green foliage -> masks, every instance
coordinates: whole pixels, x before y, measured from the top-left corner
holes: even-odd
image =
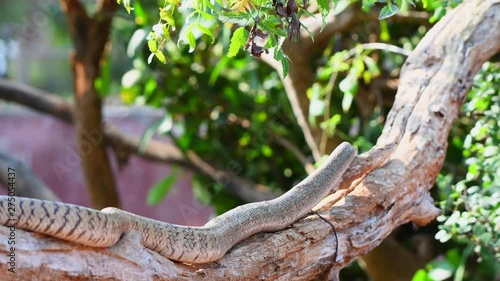
[[[318,8],[322,16],[323,21],[322,22],[324,27],[326,23],[325,19],[328,15],[330,12],[330,1],[328,0],[317,0]]]
[[[413,0],[362,0],[361,3],[362,1],[363,8],[367,9],[372,7],[377,3],[385,3],[385,5],[380,11],[378,19],[380,20],[388,18],[396,14],[400,11],[406,11],[409,4],[410,4],[415,7],[415,4]],[[423,3],[427,0],[422,0]],[[424,5],[426,5],[425,2]]]
[[[269,35],[271,39],[265,47],[269,49],[275,49],[274,59],[281,61],[284,77],[288,72],[288,59],[281,49],[281,45],[285,39],[298,35],[298,31],[301,27],[308,31],[307,26],[303,26],[299,20],[295,21],[291,14],[296,14],[298,20],[303,13],[311,15],[301,4],[295,4],[295,0],[286,1],[282,0],[235,0],[224,2],[220,0],[198,0],[194,1],[166,0],[159,10],[159,22],[153,26],[148,37],[148,44],[151,54],[148,60],[149,64],[155,56],[161,63],[166,63],[167,58],[164,53],[165,43],[172,40],[172,34],[182,27],[181,34],[178,38],[178,44],[188,44],[190,53],[194,51],[198,40],[202,35],[209,36],[214,44],[216,31],[223,24],[235,24],[248,27],[254,25]],[[415,6],[413,0],[362,0],[363,7],[369,8],[378,3],[386,3],[379,14],[379,19],[384,19],[392,16],[402,10],[406,10],[408,4]],[[232,58],[246,43],[248,32],[244,36],[241,27],[233,33],[231,41],[233,43],[227,55]],[[326,18],[332,9],[338,5],[340,1],[317,0],[318,9],[321,15],[324,27]],[[132,4],[137,11],[140,18],[143,14],[141,1],[124,0],[123,4],[129,14],[133,9]],[[438,1],[424,0],[424,6],[431,6],[434,10]],[[286,4],[297,6],[297,11],[287,8]],[[183,23],[179,23],[177,14],[182,15]],[[352,81],[347,86],[352,93],[353,88]],[[354,81],[355,74],[348,79]],[[444,4],[438,7],[448,7]],[[451,5],[458,1],[453,0]]]
[[[437,260],[430,263],[426,266],[425,270],[423,269],[418,270],[412,279],[412,281],[441,281],[446,280],[452,276],[454,271],[454,266],[446,259],[442,260]]]
[[[232,57],[236,56],[238,52],[246,43],[248,37],[248,33],[245,29],[244,27],[239,27],[239,28],[235,30],[231,39],[231,43],[227,55],[228,57]]]
[[[465,179],[458,182],[452,187],[451,197],[453,201],[447,200],[443,201],[442,206],[451,213],[439,218],[444,222],[436,237],[443,242],[453,237],[463,238],[475,244],[477,253],[483,247],[491,251],[500,261],[500,129],[500,80],[500,65],[486,63],[482,68],[480,73],[476,76],[473,88],[469,94],[468,100],[463,109],[467,117],[477,119],[475,124],[463,142],[463,153],[467,170],[467,175]]]
[[[334,98],[341,99],[340,106],[335,104],[332,111],[342,113],[327,117],[319,126],[327,132],[329,137],[333,136],[336,132],[337,125],[346,119],[352,118],[348,112],[352,109],[353,102],[361,83],[369,84],[373,79],[379,77],[382,73],[378,64],[371,56],[376,49],[365,49],[360,43],[357,46],[349,50],[337,52],[329,57],[328,61],[323,66],[318,69],[317,76],[317,81],[309,91],[308,96],[311,102],[311,106],[309,112],[309,119],[312,124],[316,124],[315,120],[317,117],[325,115],[327,109],[326,105],[330,104]]]
[[[151,43],[142,41],[149,35],[145,31],[152,22],[144,21],[144,27],[139,27],[131,37],[127,50],[133,57],[133,66],[122,78],[122,100],[128,103],[143,104],[164,108],[167,112],[166,117],[151,125],[144,134],[139,149],[143,149],[154,134],[165,134],[171,137],[184,152],[193,151],[214,166],[231,170],[235,174],[243,178],[249,178],[275,189],[292,186],[295,179],[305,176],[304,169],[291,153],[276,141],[276,135],[286,139],[302,140],[301,131],[295,123],[286,96],[282,94],[283,89],[278,74],[269,68],[259,68],[256,60],[238,51],[238,46],[230,59],[227,55],[234,44],[234,24],[225,24],[214,30],[213,39],[209,36],[200,36],[194,52],[189,53],[189,45],[178,45],[173,42],[182,37],[189,24],[181,13],[174,13],[173,20],[182,27],[172,34],[172,40],[163,42],[162,48],[167,57],[166,64],[148,63],[150,56],[149,51]],[[193,187],[197,196],[205,203],[213,205],[219,214],[238,205],[242,202],[224,189],[224,182],[216,183],[205,177],[195,176]],[[248,31],[243,27],[239,27],[235,34],[242,33],[241,39],[246,43]],[[145,11],[154,11],[154,5],[142,5]],[[228,167],[229,163],[236,168]],[[193,31],[194,37],[199,35]]]
[[[155,184],[153,186],[149,191],[147,195],[147,204],[150,205],[156,205],[162,202],[168,192],[173,186],[177,179],[178,174],[178,170],[176,167],[172,167],[170,175],[159,181]]]
[[[396,14],[399,10],[398,6],[397,5],[388,3],[387,5],[383,7],[379,15],[379,20],[385,19],[390,17]]]
[[[454,176],[451,172],[445,172],[438,177],[437,183],[442,193],[441,207],[445,213],[437,219],[441,224],[435,238],[444,243],[453,240],[465,246],[465,251],[457,257],[449,256],[443,261],[449,264],[448,273],[454,275],[456,280],[492,280],[496,272],[500,272],[500,217],[500,149],[500,110],[500,64],[485,63],[476,77],[472,88],[468,95],[468,99],[463,108],[464,116],[461,120],[460,131],[465,130],[470,132],[461,138],[456,128],[451,144],[450,150],[454,154],[461,150],[466,177],[452,184]],[[475,272],[467,272],[467,259],[473,259],[473,253],[482,270]],[[429,268],[425,273],[432,279],[413,279],[416,280],[446,280],[433,278]],[[421,271],[418,276],[425,276]]]
[[[105,96],[109,95],[111,87],[112,82],[110,57],[108,56],[104,62],[101,66],[99,76],[95,81],[95,87],[101,97],[105,97]]]
[[[130,13],[132,9],[131,6],[131,0],[123,0],[123,4],[123,5],[127,11],[129,13]],[[119,5],[122,1],[122,0],[117,0],[117,2]]]
[[[454,8],[464,0],[422,0],[423,4],[423,7],[432,12],[433,13],[432,17],[428,20],[432,23],[434,23],[441,19],[446,13],[450,8]]]

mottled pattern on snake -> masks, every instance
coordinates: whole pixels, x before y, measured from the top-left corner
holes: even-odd
[[[108,247],[114,245],[124,233],[135,231],[141,234],[143,246],[173,260],[191,263],[205,263],[219,259],[232,247],[240,241],[256,233],[282,230],[304,216],[308,212],[337,185],[343,174],[357,154],[357,150],[348,143],[341,143],[320,168],[280,197],[272,200],[243,205],[229,211],[213,219],[201,227],[194,227],[175,225],[143,217],[114,208],[107,208],[99,211],[75,205],[18,197],[0,196],[0,224],[8,226],[14,224],[19,228],[94,247]]]

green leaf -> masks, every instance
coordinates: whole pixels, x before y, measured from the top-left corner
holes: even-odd
[[[259,22],[259,27],[263,29],[262,30],[272,34],[273,33],[277,34],[282,37],[287,37],[287,32],[282,28],[277,28],[276,26],[281,24],[280,18],[276,17],[270,17],[266,19]]]
[[[261,147],[261,153],[266,157],[271,157],[273,153],[272,148],[268,145],[266,144]]]
[[[309,107],[310,113],[309,111],[310,118],[314,118],[314,117],[322,115],[324,112],[325,107],[325,103],[324,100],[318,99],[312,99]]]
[[[342,121],[342,117],[340,114],[336,114],[329,119],[321,123],[320,128],[328,131],[328,136],[332,137],[334,135],[337,125]]]
[[[160,125],[162,121],[158,120],[159,121],[156,121],[147,128],[141,138],[140,141],[138,148],[139,153],[144,153],[146,147],[149,142],[150,141]]]
[[[193,193],[196,199],[201,203],[206,205],[211,204],[212,198],[212,196],[205,183],[203,183],[199,176],[195,175],[193,175],[192,182],[191,182]]]
[[[368,56],[365,56],[363,59],[367,67],[367,71],[373,76],[377,76],[380,75],[380,70],[377,64],[374,59]]]
[[[208,35],[212,40],[211,44],[212,43],[215,41],[215,37],[212,31],[208,28],[207,28],[200,24],[197,24],[197,26],[200,30],[202,32],[207,35]]]
[[[287,55],[285,54],[284,53],[281,47],[281,45],[280,43],[276,49],[275,48],[274,58],[275,60],[280,61],[282,65],[283,77],[286,77],[289,72],[289,59]]]
[[[363,72],[363,74],[362,75],[365,82],[365,83],[369,84],[370,83],[372,78],[377,76],[380,74],[380,70],[378,67],[377,63],[372,58],[368,56],[364,56],[363,59],[363,60],[367,67],[367,70]]]
[[[430,23],[432,23],[436,22],[442,18],[446,13],[446,8],[442,6],[440,6],[435,9],[433,14],[429,20]]]
[[[159,123],[156,131],[160,134],[165,134],[171,131],[173,127],[173,120],[172,115],[167,113],[163,118],[160,123]]]
[[[99,77],[95,80],[95,87],[101,97],[106,97],[110,92],[112,79],[111,74],[111,56],[107,55],[103,65],[101,66],[100,73]]]
[[[144,40],[147,38],[147,33],[145,29],[137,29],[133,34],[130,39],[127,48],[127,55],[130,57],[134,56],[135,53],[138,52],[143,45]]]
[[[205,19],[211,21],[216,21],[216,18],[211,14],[203,12],[200,12],[200,15]],[[207,3],[209,3],[208,0]]]
[[[455,248],[448,250],[446,253],[446,258],[450,263],[453,267],[457,268],[460,264],[462,253],[456,248]]]
[[[369,8],[373,6],[377,1],[378,0],[363,0],[362,3],[362,8]]]
[[[450,234],[446,231],[442,229],[437,232],[435,236],[435,239],[439,240],[441,243],[445,243],[446,242],[452,238],[451,234]]]
[[[158,51],[154,53],[154,54],[159,61],[163,63],[166,63],[166,58],[162,51]]]
[[[322,16],[323,24],[323,25],[322,29],[326,23],[325,20],[325,19],[328,15],[330,11],[330,1],[328,0],[317,0],[318,8]]]
[[[340,72],[348,70],[351,66],[349,64],[345,62],[345,58],[348,53],[348,51],[342,51],[334,54],[329,60],[329,65],[331,65],[332,70],[332,74],[334,72]]]
[[[227,57],[222,57],[216,65],[214,69],[212,71],[210,75],[209,81],[209,85],[212,86],[214,85],[221,73],[226,67],[230,61],[231,60]]]
[[[357,92],[358,86],[359,86],[357,77],[355,70],[351,69],[350,73],[339,83],[339,88],[344,94],[349,93],[353,95]]]
[[[204,3],[208,8],[212,10],[216,10],[217,9],[214,4],[210,1],[205,1]]]
[[[388,42],[389,41],[391,37],[389,32],[389,28],[387,22],[388,21],[380,21],[380,37],[381,41],[386,42]]]
[[[156,39],[150,39],[152,40],[148,40],[147,45],[148,43],[148,47],[150,51],[150,52],[155,53],[158,51],[157,47],[157,43]]]
[[[131,5],[131,0],[123,0],[123,5],[129,14],[130,14],[131,10],[132,10]],[[118,0],[118,5],[121,1],[122,0]]]
[[[446,280],[452,276],[454,271],[453,267],[448,261],[444,260],[437,260],[431,263],[432,268],[429,270],[428,274],[431,279],[435,281],[441,281]]]
[[[162,32],[166,40],[170,41],[171,39],[171,37],[168,29],[166,24],[163,24],[162,27]]]
[[[227,22],[240,25],[246,25],[249,21],[250,16],[246,14],[237,14],[233,12],[221,12],[221,13],[218,18],[221,22],[225,23]]]
[[[192,31],[191,30],[187,32],[186,36],[190,47],[189,51],[190,53],[193,52],[196,46],[196,40],[194,35]]]
[[[171,12],[172,11],[170,11],[166,9],[160,9],[160,18],[169,24],[170,26],[175,27],[175,20]]]
[[[399,10],[397,5],[393,4],[388,5],[384,6],[381,11],[378,18],[380,20],[388,18],[392,16],[398,12]]]
[[[288,75],[289,71],[289,62],[287,57],[283,56],[283,59],[282,57],[281,61],[283,72],[283,76],[284,78]]]
[[[310,101],[309,110],[309,118],[312,119],[315,117],[322,115],[324,112],[325,106],[325,102],[323,98],[322,97],[322,92],[319,83],[314,83],[311,88],[307,91],[307,95]]]
[[[356,70],[355,71],[358,76],[362,74],[365,69],[365,65],[362,58],[358,56],[353,59],[352,65],[352,69]]]
[[[147,99],[154,93],[158,86],[158,85],[155,79],[154,78],[150,78],[146,83],[144,87],[144,95],[146,98]]]
[[[142,77],[142,74],[144,73],[137,69],[131,69],[124,74],[122,78],[122,82],[121,86],[126,89],[126,88],[130,88],[140,83]]]
[[[134,1],[134,9],[135,23],[139,26],[143,25],[147,25],[149,18],[147,13],[144,9],[143,4],[142,6],[141,2],[136,1],[135,3]]]
[[[339,83],[339,88],[344,94],[342,101],[342,108],[344,112],[347,112],[350,108],[352,104],[352,102],[357,91],[359,86],[358,78],[355,72],[355,70],[351,69],[350,73]]]
[[[347,112],[350,108],[352,104],[352,102],[354,98],[354,94],[353,94],[350,92],[345,92],[342,101],[342,108],[344,112]]]
[[[248,35],[248,33],[244,27],[239,27],[239,28],[235,30],[230,41],[230,44],[227,56],[230,57],[234,57],[239,51],[246,43]]]
[[[412,279],[411,281],[433,281],[428,275],[426,271],[423,269],[419,269],[415,274]]]
[[[151,206],[156,205],[162,202],[166,195],[172,187],[176,181],[177,180],[178,172],[178,168],[174,166],[171,169],[171,171],[170,175],[161,180],[154,184],[152,188],[149,191],[147,195],[147,204]]]
[[[308,28],[308,27],[301,22],[301,27],[308,33],[311,38],[312,42],[315,42],[314,35]],[[323,29],[326,25],[326,21],[323,21],[322,26],[320,31],[324,30]]]

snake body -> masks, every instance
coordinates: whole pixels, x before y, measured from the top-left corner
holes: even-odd
[[[128,232],[135,231],[141,234],[143,246],[173,260],[189,263],[204,263],[214,261],[220,258],[232,247],[240,241],[256,233],[282,230],[302,217],[316,205],[331,189],[335,187],[357,153],[356,149],[348,143],[341,143],[320,168],[280,197],[272,200],[246,204],[231,210],[213,219],[201,227],[194,227],[175,225],[143,217],[114,208],[107,208],[99,211],[75,205],[18,197],[0,196],[0,224],[8,226],[14,225],[19,228],[94,247],[108,247],[117,243],[121,236]]]

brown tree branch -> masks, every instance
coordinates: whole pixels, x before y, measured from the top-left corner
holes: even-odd
[[[325,24],[323,28],[322,14],[318,13],[314,14],[314,17],[306,17],[300,21],[308,28],[309,32],[308,32],[302,28],[300,35],[299,41],[308,51],[312,48],[319,48],[318,52],[322,52],[335,33],[346,32],[346,26],[352,27],[358,24],[362,21],[379,21],[378,18],[381,8],[379,7],[374,7],[367,12],[362,11],[360,5],[355,4],[351,4],[343,10],[335,9],[329,14],[325,20]],[[426,26],[432,26],[429,22],[430,15],[426,12],[410,11],[406,12],[400,12],[386,20],[390,22],[411,23]],[[310,31],[315,41],[311,40],[311,36],[309,33]]]
[[[283,78],[281,65],[278,61],[274,60],[272,51],[269,55],[262,55],[262,60],[275,69],[280,75],[288,98],[297,121],[303,132],[305,140],[309,147],[315,160],[319,160],[323,155],[320,145],[324,131],[318,126],[312,126],[308,120],[310,103],[306,93],[309,88],[311,88],[314,82],[314,72],[311,65],[316,55],[324,52],[332,38],[336,34],[345,33],[359,24],[364,21],[378,21],[378,16],[381,9],[375,7],[368,12],[362,11],[359,5],[352,4],[340,11],[338,8],[329,14],[325,20],[326,24],[323,26],[321,14],[317,14],[313,17],[306,17],[301,20],[302,24],[308,28],[309,33],[302,27],[300,35],[296,42],[291,42],[285,41],[283,45],[283,49],[290,59],[290,72],[288,76]],[[412,22],[423,25],[429,26],[428,20],[429,16],[427,12],[419,12],[412,11],[404,13],[400,13],[388,19],[388,21],[403,22]],[[332,151],[334,147],[340,143],[340,139],[333,138],[327,139],[324,145],[326,152]],[[313,41],[309,32],[312,34],[314,39]]]
[[[313,163],[307,159],[306,155],[303,154],[300,150],[300,149],[287,139],[277,134],[272,133],[273,140],[274,140],[293,154],[297,159],[303,166],[307,174],[311,174],[315,169]]]
[[[104,128],[104,134],[95,136],[98,139],[104,138],[119,154],[129,155],[134,154],[152,161],[170,164],[177,164],[200,173],[218,182],[246,202],[252,202],[266,200],[274,198],[280,194],[269,192],[269,188],[255,183],[224,170],[212,166],[192,152],[188,152],[186,156],[179,148],[171,144],[153,139],[149,141],[143,152],[139,152],[140,137],[136,136],[132,136],[124,134],[107,122]],[[65,122],[71,124],[74,120],[72,113],[72,106],[62,98],[58,97],[51,93],[9,80],[0,79],[0,98],[9,101],[17,103],[47,114],[52,115]]]
[[[102,101],[94,84],[100,73],[101,63],[107,54],[106,46],[110,35],[112,15],[119,7],[116,0],[105,0],[99,1],[95,15],[89,16],[80,0],[60,0],[61,7],[66,16],[68,28],[74,46],[74,50],[71,60],[71,69],[73,73],[74,95],[75,104],[74,109],[76,136],[78,153],[81,159],[81,163],[87,187],[93,207],[100,209],[109,206],[119,207],[119,197],[116,189],[114,177],[106,150],[104,141],[97,141],[92,135],[102,135]]]
[[[328,18],[326,26],[320,33],[321,27],[321,17],[317,18],[308,17],[301,22],[313,33],[315,40],[313,43],[310,35],[303,29],[297,42],[289,42],[287,39],[283,44],[283,49],[291,60],[289,73],[287,77],[283,77],[281,62],[275,61],[273,52],[261,57],[263,61],[275,69],[279,74],[282,79],[285,90],[298,124],[302,129],[306,142],[311,150],[313,158],[318,162],[323,155],[320,153],[319,144],[321,137],[322,130],[318,127],[312,127],[308,121],[309,111],[309,100],[306,94],[307,90],[311,87],[314,82],[314,73],[311,64],[312,57],[311,56],[313,48],[315,54],[322,52],[334,34],[340,32],[346,31],[355,25],[358,21],[359,8],[355,5],[351,5],[339,14],[331,13]],[[333,151],[332,146],[330,144],[327,151]]]
[[[444,161],[448,134],[472,83],[474,75],[484,62],[500,51],[500,29],[491,27],[500,26],[500,0],[481,1],[465,1],[438,23],[424,38],[403,67],[396,101],[379,141],[372,151],[386,151],[384,164],[352,182],[347,195],[334,205],[330,198],[317,207],[335,226],[338,234],[338,253],[335,253],[336,240],[329,225],[313,216],[302,220],[283,231],[255,235],[237,245],[219,261],[202,265],[189,265],[172,262],[142,247],[136,234],[127,235],[119,244],[107,249],[93,249],[63,242],[18,230],[16,236],[18,242],[15,255],[22,256],[16,274],[7,273],[8,228],[0,228],[0,272],[12,280],[24,280],[33,278],[57,280],[70,277],[77,280],[92,278],[97,280],[110,279],[204,280],[312,280],[324,276],[334,279],[340,269],[379,244],[397,226],[411,221],[419,225],[427,224],[436,217],[439,211],[434,205],[429,193]],[[364,170],[363,165],[351,168]]]

